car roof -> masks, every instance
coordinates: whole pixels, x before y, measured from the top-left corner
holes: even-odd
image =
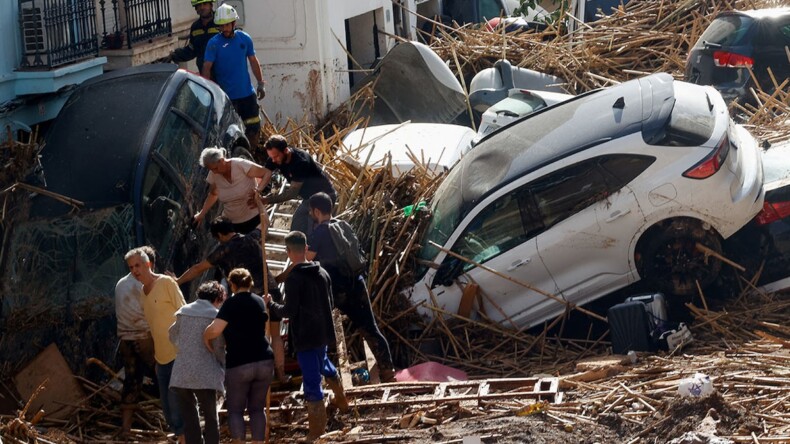
[[[720,14],[716,17],[731,15],[745,15],[757,20],[768,19],[775,19],[780,17],[778,16],[790,15],[790,7],[779,7],[775,8],[770,8],[750,10],[740,11],[727,11]]]
[[[523,175],[570,155],[607,141],[640,131],[647,133],[657,131],[662,127],[674,103],[673,80],[669,74],[659,73],[579,96],[549,108],[545,108],[493,133],[485,138],[456,165],[451,175],[460,175],[463,205],[473,205],[488,194]]]
[[[149,65],[109,73],[87,81],[75,89],[46,134],[42,154],[42,162],[48,190],[85,202],[86,208],[101,208],[129,201],[134,169],[138,162],[143,143],[157,108],[169,82],[178,69],[175,65]],[[70,208],[51,199],[38,198],[32,211],[36,215],[55,215],[63,213]]]

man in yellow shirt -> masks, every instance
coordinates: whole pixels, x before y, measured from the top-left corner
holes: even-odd
[[[176,395],[168,389],[174,361],[176,356],[176,349],[169,338],[169,328],[176,320],[175,314],[178,309],[186,304],[183,296],[175,280],[167,275],[160,274],[153,272],[153,263],[145,252],[138,248],[129,251],[124,257],[130,270],[131,275],[143,285],[143,298],[142,302],[144,315],[150,327],[154,345],[154,355],[156,363],[156,372],[160,393],[160,397],[164,414],[172,432],[177,436],[180,443],[184,443],[183,421],[178,407]]]

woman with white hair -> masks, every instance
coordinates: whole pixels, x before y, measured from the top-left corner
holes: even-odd
[[[209,193],[200,211],[194,215],[195,224],[200,224],[214,204],[218,201],[223,205],[222,215],[230,219],[237,233],[247,234],[259,225],[259,214],[257,208],[248,204],[260,179],[268,170],[252,161],[239,158],[227,158],[226,149],[218,147],[207,147],[202,152],[200,158],[200,165],[208,169],[209,173],[206,179],[210,186]]]

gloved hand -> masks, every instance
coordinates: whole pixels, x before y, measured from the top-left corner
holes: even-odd
[[[263,100],[266,94],[265,86],[264,82],[259,82],[257,86],[256,92],[258,101],[259,100]]]

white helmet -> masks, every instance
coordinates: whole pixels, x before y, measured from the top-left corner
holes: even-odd
[[[217,25],[222,25],[234,22],[238,20],[239,16],[236,10],[231,5],[227,4],[221,4],[216,11],[214,19],[214,23]]]

